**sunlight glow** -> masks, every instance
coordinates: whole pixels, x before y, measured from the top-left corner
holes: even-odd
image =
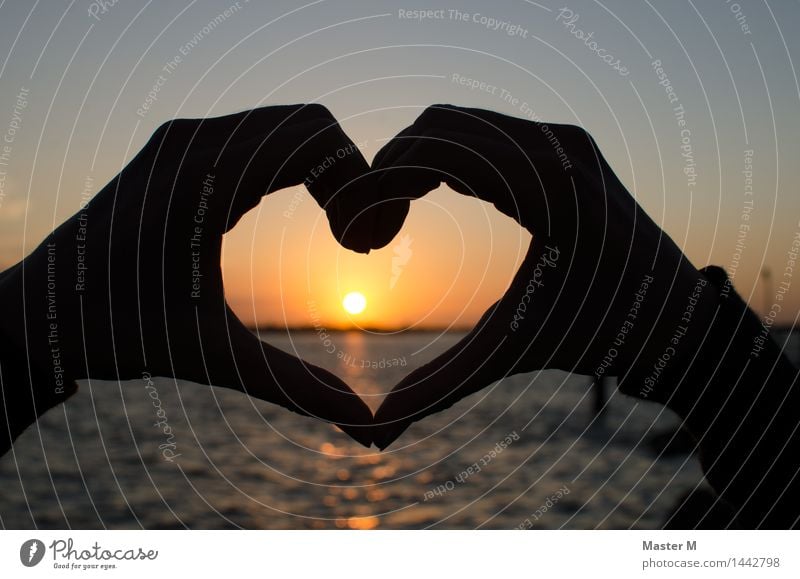
[[[363,312],[367,305],[367,301],[364,295],[359,292],[351,292],[344,296],[342,303],[343,307],[349,314],[354,315]]]

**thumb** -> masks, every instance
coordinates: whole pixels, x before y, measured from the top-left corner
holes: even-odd
[[[507,360],[506,335],[502,330],[503,324],[496,318],[499,302],[489,308],[473,330],[454,346],[436,359],[412,372],[396,385],[383,402],[375,415],[373,431],[373,441],[382,451],[396,439],[413,423],[429,415],[445,410],[463,398],[508,375],[513,365]]]
[[[372,411],[351,388],[335,375],[260,340],[229,312],[227,330],[218,328],[212,332],[203,332],[204,374],[194,380],[241,391],[251,396],[282,406],[288,410],[334,424],[358,442],[367,447],[371,446]]]
[[[547,254],[548,264],[555,266],[554,258],[543,239],[538,243],[532,242],[527,255],[505,295],[486,311],[475,327],[458,343],[436,359],[409,374],[389,393],[375,415],[372,441],[381,449],[388,447],[411,424],[429,415],[446,409],[465,397],[509,375],[548,367],[551,363],[552,347],[558,347],[558,328],[546,325],[552,306],[552,296],[545,294],[534,305],[529,289],[539,278],[536,274],[532,282],[531,277],[543,255]],[[558,293],[560,285],[556,283],[548,285],[552,293]]]

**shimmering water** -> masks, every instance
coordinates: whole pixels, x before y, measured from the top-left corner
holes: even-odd
[[[81,383],[79,393],[20,437],[13,451],[0,459],[0,525],[9,528],[185,528],[514,528],[528,520],[534,528],[658,528],[678,497],[703,479],[696,459],[682,455],[657,458],[648,441],[653,432],[672,429],[677,420],[661,407],[613,394],[603,420],[592,424],[592,403],[588,379],[552,372],[511,377],[414,426],[385,453],[364,449],[333,427],[226,390],[161,379],[154,380],[158,397],[175,438],[169,442],[157,426],[153,403],[143,381]],[[384,393],[406,373],[451,346],[461,335],[426,333],[385,336],[345,333],[332,335],[338,355],[326,353],[315,333],[261,335],[268,340],[340,375],[375,408]],[[180,455],[172,462],[165,460],[159,446],[172,442]]]

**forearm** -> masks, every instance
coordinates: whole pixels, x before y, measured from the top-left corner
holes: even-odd
[[[676,412],[698,441],[701,462],[708,481],[722,498],[732,504],[738,512],[737,523],[745,527],[778,528],[795,527],[800,516],[796,498],[800,485],[800,388],[797,384],[798,372],[787,360],[776,343],[769,337],[760,321],[735,292],[722,269],[709,266],[700,271],[709,281],[718,298],[712,321],[706,329],[692,328],[696,335],[702,331],[703,335],[698,348],[683,352],[673,362],[653,366],[650,373],[624,377],[620,384],[621,391],[639,398],[660,402]]]
[[[77,391],[77,384],[64,373],[57,351],[52,353],[49,365],[32,362],[26,344],[28,339],[46,340],[46,336],[30,337],[22,325],[5,315],[0,321],[0,457],[10,449],[13,442],[26,428],[33,424],[44,412],[62,402]],[[22,308],[19,295],[9,288],[8,277],[10,270],[0,273],[0,301],[4,301],[6,306]]]

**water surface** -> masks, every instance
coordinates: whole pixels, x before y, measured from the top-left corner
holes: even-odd
[[[260,528],[275,529],[386,528],[509,529],[524,525],[536,528],[658,528],[678,497],[703,481],[697,460],[684,455],[657,458],[649,443],[650,434],[672,429],[677,419],[659,406],[613,394],[603,420],[594,422],[588,379],[554,371],[511,377],[414,426],[386,452],[364,449],[333,427],[223,389],[158,378],[148,390],[145,381],[80,383],[80,391],[68,403],[46,414],[36,428],[29,429],[0,463],[0,523],[7,528]],[[273,333],[261,337],[341,376],[375,408],[386,391],[408,372],[454,344],[462,334],[411,333],[389,336],[349,333],[332,333],[334,352],[330,354],[314,332]],[[156,396],[173,434],[169,439],[158,425],[152,396]],[[166,461],[165,447],[180,455]]]

